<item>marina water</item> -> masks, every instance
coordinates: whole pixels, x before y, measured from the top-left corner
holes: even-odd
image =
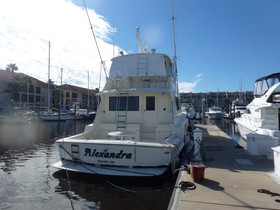
[[[172,192],[175,184],[175,180],[169,177],[162,180],[152,179],[148,180],[140,179],[126,179],[117,178],[113,179],[108,177],[95,175],[83,175],[75,173],[68,173],[53,168],[51,165],[59,160],[58,148],[54,140],[82,132],[86,124],[91,122],[77,121],[65,122],[34,122],[27,124],[0,124],[0,180],[1,184],[0,193],[0,209],[40,210],[49,209],[83,209],[126,210],[151,210],[162,210],[167,209]],[[232,122],[219,121],[213,121],[207,123],[215,123],[227,133],[231,133]]]
[[[52,167],[52,165],[60,159],[57,146],[54,140],[67,136],[82,132],[86,124],[91,122],[76,121],[78,122],[71,121],[67,122],[36,122],[28,124],[0,124],[0,180],[1,184],[0,193],[0,209],[40,210],[44,209],[105,209],[111,210],[118,209],[166,209],[173,190],[174,180],[167,180],[159,182],[143,180],[111,179],[107,177],[102,177],[95,175],[67,174]]]

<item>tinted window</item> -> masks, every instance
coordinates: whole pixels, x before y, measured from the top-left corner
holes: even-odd
[[[120,97],[110,97],[109,100],[109,111],[117,111],[115,110],[125,111],[127,107],[128,112],[129,111],[138,111],[139,109],[139,97],[137,96],[133,96],[125,97],[127,96],[122,96]],[[128,106],[127,104],[128,102]]]
[[[155,110],[155,97],[153,96],[147,96],[146,99],[146,109],[147,111],[151,111]]]

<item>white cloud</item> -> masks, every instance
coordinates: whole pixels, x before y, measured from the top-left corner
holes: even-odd
[[[182,93],[190,92],[194,92],[194,89],[196,85],[195,83],[185,82],[179,82],[179,92]]]
[[[200,73],[195,76],[195,80],[200,81],[203,76],[203,75],[204,74]]]
[[[60,84],[60,69],[63,68],[63,83],[66,83],[83,87],[88,87],[88,71],[90,76],[90,88],[102,88],[105,82],[105,75],[103,70],[100,70],[101,66],[101,62],[85,9],[75,5],[69,0],[10,0],[8,1],[0,1],[0,69],[5,69],[8,64],[15,63],[18,67],[20,72],[22,72],[46,82],[48,79],[48,58],[49,50],[48,46],[50,41],[51,45],[50,56],[50,77],[56,84]],[[117,53],[117,49],[124,50],[120,47],[110,44],[112,34],[116,33],[116,29],[111,26],[102,16],[96,14],[94,10],[88,9],[88,13],[95,33],[102,58],[109,69],[113,52]],[[153,46],[160,42],[158,38],[162,33],[160,28],[156,26],[152,26],[146,30],[143,41],[149,40],[149,44]],[[189,83],[185,82],[179,84],[180,92],[189,92],[194,90],[202,75],[197,75],[193,82]],[[100,72],[102,72],[101,79],[101,84],[99,85]]]
[[[0,68],[5,69],[6,65],[10,63],[16,63],[20,72],[26,73],[43,81],[47,81],[48,77],[48,55],[49,51],[48,46],[49,41],[51,42],[50,59],[51,68],[50,77],[55,83],[60,82],[60,69],[63,68],[63,83],[73,84],[78,86],[87,87],[87,76],[89,71],[93,89],[98,87],[100,68],[101,63],[86,13],[84,9],[75,5],[71,1],[63,0],[10,0],[8,1],[0,1]],[[91,22],[93,26],[102,57],[109,68],[113,50],[113,45],[106,43],[110,41],[110,35],[115,31],[103,17],[88,9]],[[101,88],[104,83],[105,76],[103,75]]]
[[[201,73],[197,74],[192,82],[179,82],[179,90],[180,94],[182,91],[183,93],[190,92],[195,92],[195,89],[203,76],[203,75],[204,74]]]

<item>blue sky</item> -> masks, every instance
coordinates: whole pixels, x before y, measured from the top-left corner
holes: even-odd
[[[280,71],[280,0],[173,0],[175,21],[175,28],[179,77],[179,92],[234,91],[252,90],[254,82],[259,77]],[[46,62],[47,40],[52,41],[52,70],[53,80],[56,81],[61,67],[65,70],[64,82],[86,87],[88,70],[91,76],[93,88],[100,85],[97,80],[100,69],[98,65],[98,58],[88,22],[83,6],[83,0],[36,0],[26,0],[24,4],[19,0],[11,0],[12,3],[0,1],[0,26],[6,28],[5,32],[0,33],[0,55],[3,59],[0,64],[0,68],[4,68],[9,63],[13,61],[18,64],[20,70],[33,76],[38,74],[38,68],[42,72],[46,72]],[[110,59],[120,48],[127,53],[137,53],[136,33],[135,28],[139,26],[143,45],[150,49],[155,47],[157,51],[173,56],[173,42],[171,16],[171,0],[143,0],[139,1],[125,0],[85,0],[90,13],[91,22],[97,35],[103,59],[110,65]],[[25,17],[26,27],[21,28],[23,20],[17,20],[21,14]],[[8,42],[16,48],[21,47],[21,56],[17,57],[20,53],[6,43]],[[15,11],[15,4],[23,4],[18,11]],[[45,80],[47,73],[40,73],[41,80]],[[35,55],[30,54],[29,50],[37,51]],[[32,14],[29,19],[24,16]],[[26,12],[22,14],[22,7]],[[30,41],[35,41],[31,46]],[[36,71],[32,70],[36,65]],[[32,67],[27,65],[33,63]],[[19,44],[15,45],[20,40]]]

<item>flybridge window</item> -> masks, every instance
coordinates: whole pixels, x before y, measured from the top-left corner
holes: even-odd
[[[142,80],[142,87],[145,88],[150,88],[150,80]]]
[[[139,111],[139,97],[137,96],[127,96],[129,97],[124,96],[116,97],[118,96],[114,97],[109,97],[109,111],[118,111],[116,110],[122,111],[126,111],[124,110],[131,111]]]
[[[154,111],[155,109],[155,97],[153,96],[147,96],[146,99],[146,111]]]

